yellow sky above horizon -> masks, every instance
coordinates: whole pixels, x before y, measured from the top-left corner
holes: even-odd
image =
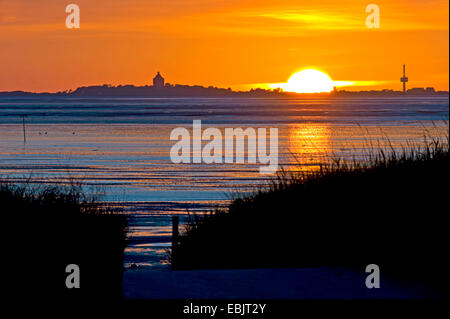
[[[314,68],[326,73],[335,81],[352,81],[360,85],[344,87],[349,90],[389,88],[399,90],[403,62],[407,64],[408,87],[432,86],[440,90],[449,90],[449,6],[448,1],[434,0],[349,1],[257,0],[72,0],[0,0],[0,90],[55,91],[70,89],[85,85],[112,84],[149,85],[155,73],[160,70],[168,83],[228,87],[235,89],[246,89],[264,84],[285,82],[295,72],[305,68]],[[81,13],[81,29],[67,29],[65,25],[65,6],[71,3],[79,5]],[[364,9],[370,2],[380,6],[380,29],[368,29],[365,24],[367,14]]]

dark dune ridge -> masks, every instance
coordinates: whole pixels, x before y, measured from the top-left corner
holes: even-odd
[[[117,299],[121,297],[122,287],[123,253],[127,239],[127,217],[108,207],[100,201],[83,193],[78,185],[65,186],[46,186],[16,185],[0,181],[0,199],[3,224],[9,231],[9,240],[4,251],[8,272],[7,282],[11,287],[11,296],[15,299],[33,300],[38,299],[54,300],[71,298],[69,300],[84,299]],[[77,264],[80,270],[80,289],[66,289],[66,265]]]
[[[445,251],[444,236],[446,229],[444,205],[448,187],[448,137],[447,140],[434,140],[425,143],[425,148],[413,147],[402,152],[376,153],[364,163],[355,162],[346,164],[337,160],[312,173],[283,173],[267,187],[247,196],[237,196],[226,209],[219,209],[207,215],[198,216],[194,215],[180,236],[177,249],[169,253],[173,269],[207,269],[230,268],[343,266],[364,269],[366,265],[374,263],[380,266],[381,271],[402,279],[424,282],[441,288]]]

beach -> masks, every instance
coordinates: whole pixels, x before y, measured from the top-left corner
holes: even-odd
[[[366,274],[363,269],[353,269],[338,267],[321,267],[317,268],[289,268],[265,269],[213,270],[180,271],[139,269],[127,269],[123,276],[123,297],[127,299],[247,299],[401,299],[436,298],[440,296],[422,284],[406,283],[390,278],[382,277],[382,289],[367,289],[365,285]]]

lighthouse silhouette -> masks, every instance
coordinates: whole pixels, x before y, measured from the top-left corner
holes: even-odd
[[[406,93],[406,82],[408,82],[408,77],[406,77],[405,72],[405,63],[403,66],[403,77],[400,78],[400,80],[403,84],[403,93]]]

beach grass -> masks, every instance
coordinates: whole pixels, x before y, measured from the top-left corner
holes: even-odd
[[[123,253],[127,240],[127,217],[119,212],[109,207],[99,199],[84,192],[81,185],[58,186],[23,184],[18,185],[5,180],[0,182],[0,201],[2,214],[3,228],[8,228],[8,244],[4,246],[4,261],[10,271],[15,274],[12,278],[15,293],[24,298],[53,298],[58,299],[63,297],[104,299],[121,297],[123,262]],[[80,270],[80,288],[68,289],[66,285],[66,267],[70,264],[76,264]]]
[[[448,186],[448,138],[428,138],[420,145],[409,144],[400,150],[392,148],[383,149],[367,148],[365,159],[346,161],[335,157],[314,171],[282,171],[265,186],[250,194],[237,195],[225,209],[219,209],[204,215],[191,215],[179,239],[175,258],[169,253],[172,269],[191,269],[346,266],[364,269],[367,264],[377,264],[383,272],[408,280],[415,279],[439,285],[446,247],[444,235],[447,230],[445,205]]]

